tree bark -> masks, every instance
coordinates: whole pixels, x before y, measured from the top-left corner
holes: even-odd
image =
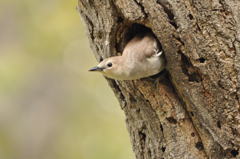
[[[127,41],[137,33],[144,31],[152,31],[158,39],[164,51],[167,62],[166,72],[153,77],[131,81],[119,81],[107,79],[110,85],[115,93],[126,116],[126,122],[135,154],[137,159],[204,159],[208,158],[217,159],[240,158],[239,152],[240,144],[240,26],[240,0],[234,0],[122,0],[79,0],[78,9],[86,23],[91,46],[98,61],[110,56],[119,55]]]

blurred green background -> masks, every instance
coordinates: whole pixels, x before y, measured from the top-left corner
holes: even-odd
[[[90,73],[86,70],[97,63],[90,50],[83,22],[80,18],[80,16],[76,9],[77,0],[18,0],[0,0],[0,159],[134,159],[133,154],[131,149],[130,142],[124,120],[124,116],[115,97],[102,76],[96,73]]]

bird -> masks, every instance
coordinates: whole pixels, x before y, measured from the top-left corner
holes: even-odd
[[[102,61],[96,66],[88,70],[90,71],[99,72],[105,76],[112,79],[119,80],[134,80],[144,78],[155,75],[161,72],[165,67],[166,61],[163,54],[163,51],[160,49],[158,41],[152,33],[148,33],[143,35],[142,34],[136,35],[128,42],[124,48],[121,56],[115,56],[107,58]]]

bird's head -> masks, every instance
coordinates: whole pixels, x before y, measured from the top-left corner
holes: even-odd
[[[107,58],[102,61],[96,66],[90,69],[89,70],[89,71],[100,72],[104,75],[110,78],[117,79],[121,79],[122,74],[123,76],[123,72],[122,57],[120,56],[114,56],[116,57],[111,57]]]

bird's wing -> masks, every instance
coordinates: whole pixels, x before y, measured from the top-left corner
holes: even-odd
[[[130,58],[136,58],[140,61],[145,60],[143,59],[149,58],[153,56],[159,56],[163,53],[159,50],[158,44],[156,39],[153,35],[149,34],[146,35],[142,37],[137,36],[130,40],[124,49],[123,54],[123,56],[127,56]]]

